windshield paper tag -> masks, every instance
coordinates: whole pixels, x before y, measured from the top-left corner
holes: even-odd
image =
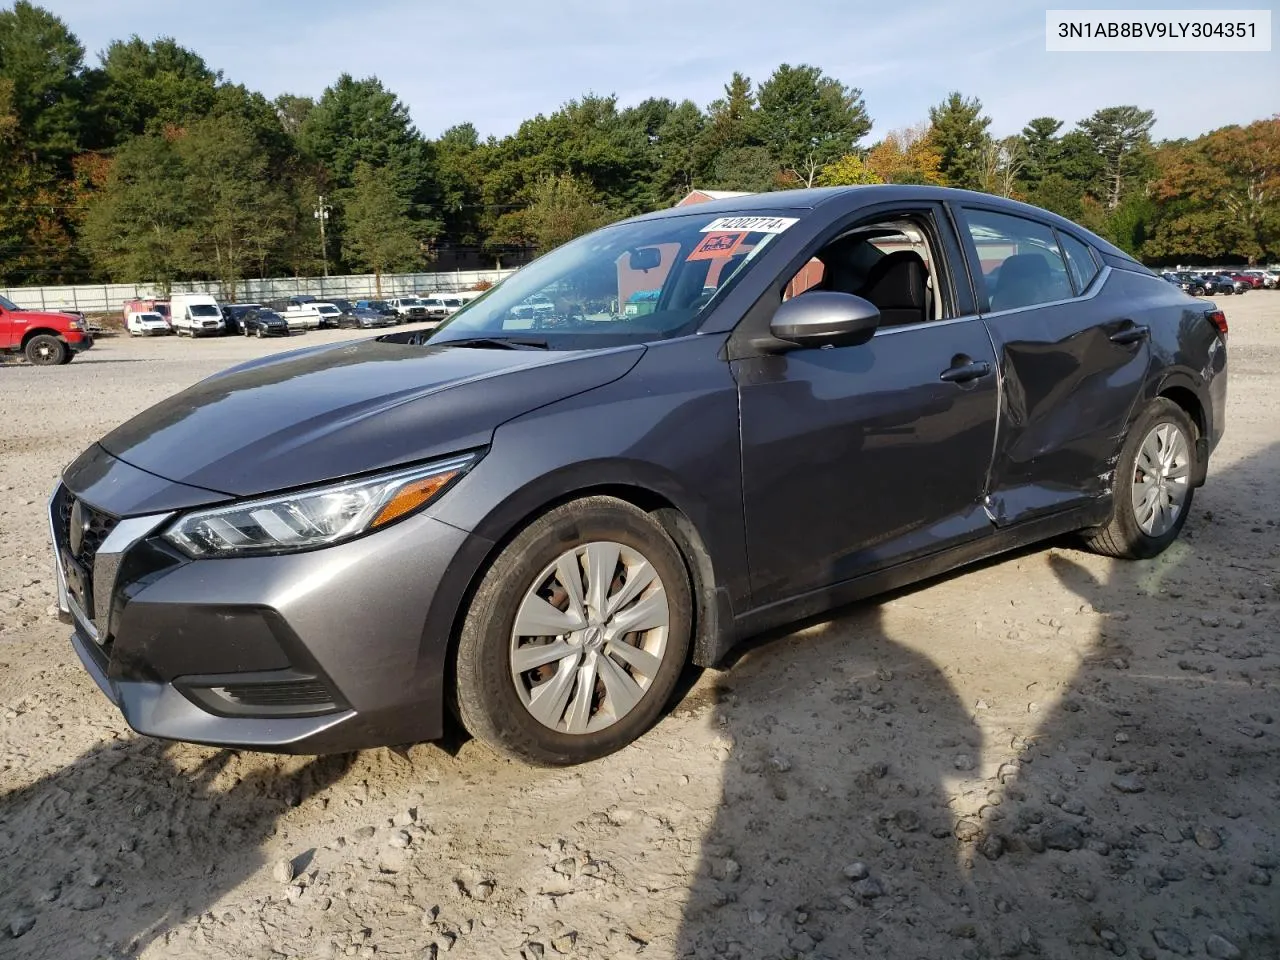
[[[735,255],[748,234],[742,232],[734,233],[710,233],[695,248],[686,259],[690,261],[705,259],[711,259],[730,258]]]
[[[756,232],[774,234],[781,233],[798,222],[798,218],[763,216],[741,216],[719,218],[700,229],[702,233],[723,232]]]

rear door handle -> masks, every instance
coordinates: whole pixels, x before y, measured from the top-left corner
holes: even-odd
[[[969,361],[967,362],[959,363],[941,372],[939,376],[942,381],[956,383],[961,383],[987,376],[991,371],[990,363],[983,361]]]
[[[1109,339],[1113,342],[1118,344],[1125,345],[1136,343],[1148,337],[1150,332],[1149,327],[1144,325],[1134,325],[1121,330],[1111,335]]]

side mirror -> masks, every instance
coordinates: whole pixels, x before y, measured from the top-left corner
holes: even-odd
[[[658,247],[642,247],[629,251],[629,268],[632,270],[647,271],[661,266],[662,253]]]
[[[850,294],[825,291],[810,291],[780,304],[769,326],[773,337],[799,346],[810,347],[860,345],[870,340],[880,323],[880,310],[866,299]]]

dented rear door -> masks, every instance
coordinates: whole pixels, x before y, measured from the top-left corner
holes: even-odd
[[[1096,501],[1109,493],[1114,465],[1152,361],[1150,340],[1140,306],[1119,295],[1119,280],[1098,257],[1096,274],[1083,289],[1068,276],[1066,289],[1050,286],[1042,296],[1069,295],[1033,305],[999,308],[1000,272],[992,263],[1004,255],[1035,253],[1034,230],[1003,249],[972,225],[965,238],[968,254],[979,268],[972,271],[984,322],[991,337],[1001,380],[1001,401],[996,440],[985,503],[994,523],[1004,526]],[[981,208],[961,209],[962,222],[1006,223],[1007,213],[987,218]],[[1051,226],[1026,218],[1056,237]]]

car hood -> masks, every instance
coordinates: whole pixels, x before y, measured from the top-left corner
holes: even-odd
[[[537,408],[611,382],[632,368],[645,350],[640,346],[578,351],[513,350],[414,344],[412,333],[301,350],[237,366],[198,383],[128,421],[102,439],[101,446],[126,463],[166,479],[235,496],[255,495],[380,470],[486,445],[499,424]]]

